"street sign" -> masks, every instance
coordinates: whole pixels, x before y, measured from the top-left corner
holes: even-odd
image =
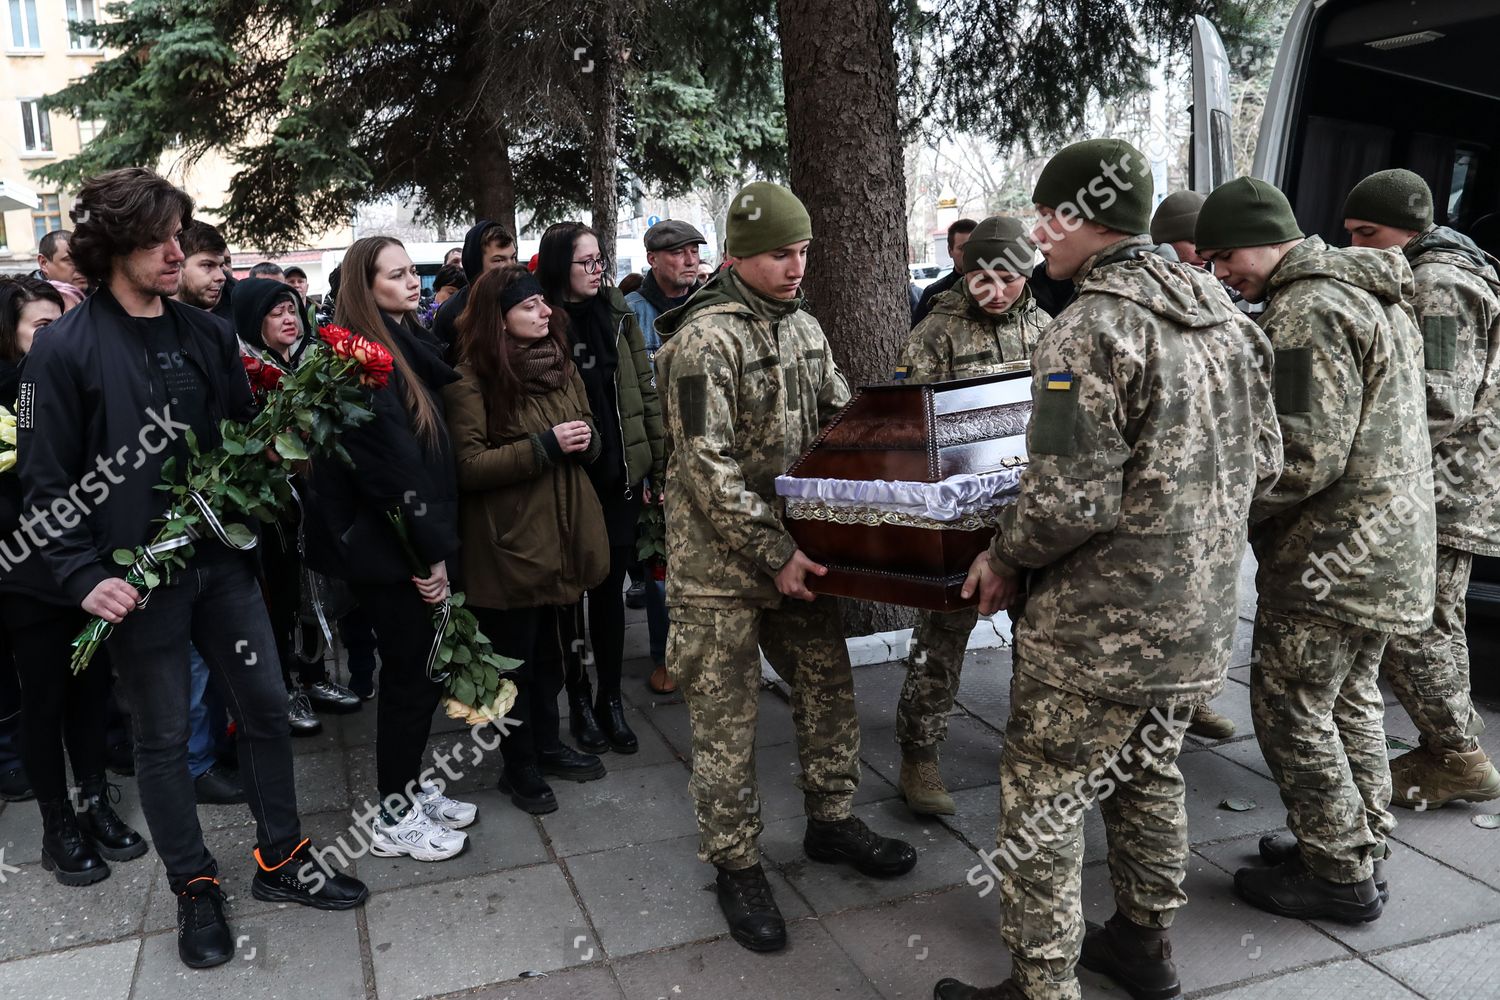
[[[647,220],[647,224],[648,228],[657,224],[662,220],[659,215],[650,215]]]

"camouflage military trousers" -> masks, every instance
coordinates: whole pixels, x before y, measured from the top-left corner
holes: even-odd
[[[691,784],[699,831],[699,858],[728,868],[747,868],[758,860],[757,839],[762,829],[755,769],[755,737],[761,678],[760,651],[789,686],[801,769],[798,781],[809,817],[830,821],[848,817],[859,778],[859,733],[851,668],[837,604],[832,597],[809,602],[786,600],[779,608],[676,606],[670,609],[669,659],[688,706],[692,733],[693,765]]]
[[[920,614],[914,633],[907,662],[907,673],[897,710],[896,737],[904,753],[935,746],[947,738],[947,716],[951,712],[960,681],[960,673],[970,634],[978,621],[977,607],[946,613],[925,611]]]
[[[1314,874],[1334,882],[1353,883],[1371,877],[1373,861],[1386,856],[1386,838],[1396,825],[1389,808],[1392,787],[1384,730],[1384,703],[1377,684],[1378,670],[1390,634],[1324,618],[1261,610],[1256,617],[1252,654],[1251,699],[1256,737],[1288,812],[1287,823],[1300,842],[1305,863]]]
[[[1100,806],[1107,834],[1109,864],[1118,910],[1137,924],[1166,928],[1187,898],[1181,889],[1189,847],[1183,780],[1176,763],[1191,710],[1179,707],[1175,723],[1170,711],[1108,701],[1063,690],[1026,675],[1019,664],[1011,684],[1011,707],[1000,764],[1001,808],[996,863],[1010,869],[1001,876],[1002,935],[1013,959],[1012,977],[1031,1000],[1077,1000],[1081,993],[1074,971],[1084,935],[1081,895],[1084,809],[1096,801]]]
[[[1424,747],[1465,751],[1474,747],[1477,735],[1483,731],[1483,721],[1473,707],[1470,694],[1469,659],[1465,626],[1465,603],[1472,565],[1472,554],[1440,545],[1438,549],[1436,600],[1432,627],[1417,635],[1392,637],[1385,651],[1382,670],[1404,708],[1419,729]]]

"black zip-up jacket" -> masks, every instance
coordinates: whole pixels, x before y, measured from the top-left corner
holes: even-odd
[[[461,265],[469,284],[445,301],[434,314],[431,326],[431,334],[441,343],[447,359],[456,360],[454,344],[457,335],[456,320],[466,306],[468,292],[483,272],[483,247],[479,241],[483,233],[492,223],[487,220],[480,220],[466,232],[461,259]]]
[[[400,370],[392,371],[386,387],[370,393],[375,419],[345,430],[339,439],[354,461],[353,469],[334,458],[315,460],[308,482],[305,513],[307,564],[325,574],[362,582],[394,583],[407,581],[414,575],[387,515],[399,508],[407,525],[415,551],[426,567],[452,558],[459,549],[455,466],[443,416],[441,389],[460,376],[439,358],[436,348],[406,326],[387,320],[387,328],[437,406],[440,436],[435,449],[420,443],[408,415]]]
[[[37,336],[23,364],[17,402],[19,475],[24,495],[22,526],[40,558],[69,600],[78,605],[105,578],[125,573],[110,557],[114,549],[131,549],[150,540],[154,522],[167,508],[168,494],[155,489],[174,440],[186,426],[173,420],[160,367],[152,360],[140,331],[106,287],[101,287]],[[165,298],[162,305],[173,322],[184,362],[195,368],[207,389],[207,409],[213,428],[198,438],[201,451],[218,446],[217,425],[222,418],[248,422],[255,410],[232,327],[214,314]],[[32,514],[46,512],[44,521]]]
[[[20,593],[48,603],[72,606],[70,601],[61,592],[48,569],[35,554],[35,548],[20,526],[23,509],[23,494],[18,472],[14,469],[0,475],[0,593]],[[18,364],[0,360],[0,404],[14,413],[21,373]]]

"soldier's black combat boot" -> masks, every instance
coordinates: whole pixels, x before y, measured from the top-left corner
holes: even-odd
[[[569,729],[575,740],[584,751],[592,755],[608,748],[610,744],[599,725],[594,712],[592,686],[587,679],[583,678],[568,685],[569,713]]]
[[[1235,886],[1242,898],[1258,908],[1274,914],[1299,919],[1324,919],[1353,924],[1373,921],[1381,915],[1383,905],[1373,878],[1350,884],[1337,883],[1321,878],[1307,869],[1299,851],[1296,857],[1270,868],[1241,868],[1235,874]]]
[[[717,898],[734,940],[749,950],[760,952],[778,951],[786,946],[786,927],[761,863],[747,868],[735,870],[719,867],[716,882]]]
[[[1109,977],[1125,989],[1134,1000],[1173,1000],[1181,995],[1179,976],[1171,957],[1171,945],[1166,929],[1141,927],[1117,912],[1103,925],[1088,923],[1079,962],[1083,968]]]
[[[904,875],[913,869],[918,858],[915,849],[903,841],[878,835],[855,816],[835,821],[822,821],[809,818],[804,839],[804,850],[811,859],[819,862],[848,864],[867,877],[888,878]]]
[[[1029,1000],[1013,980],[1008,979],[993,987],[982,988],[970,986],[952,978],[945,978],[937,983],[934,988],[934,1000]]]
[[[53,873],[59,883],[69,886],[89,885],[107,878],[111,872],[109,866],[99,855],[92,844],[81,832],[77,816],[70,802],[65,800],[40,800],[43,823],[41,858],[44,869]]]
[[[1300,856],[1300,845],[1295,835],[1287,830],[1263,836],[1259,842],[1259,854],[1263,860],[1272,865],[1280,864],[1294,857]],[[1374,861],[1374,881],[1382,903],[1389,902],[1389,887],[1385,872],[1385,858]]]
[[[146,854],[147,845],[139,833],[126,824],[113,809],[110,799],[119,800],[118,786],[108,783],[104,775],[81,779],[81,798],[84,811],[78,814],[79,828],[104,858],[116,862],[132,860]]]

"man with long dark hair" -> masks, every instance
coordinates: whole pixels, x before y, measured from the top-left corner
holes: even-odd
[[[236,717],[241,765],[257,830],[252,894],[259,899],[337,910],[359,906],[368,895],[364,884],[327,868],[303,838],[297,813],[286,711],[272,632],[249,556],[210,539],[198,541],[185,567],[152,591],[148,606],[110,556],[114,549],[132,550],[149,538],[168,496],[155,488],[169,456],[182,468],[190,456],[189,430],[204,450],[217,446],[221,419],[247,420],[254,409],[232,331],[217,317],[173,300],[182,279],[181,229],[191,220],[193,200],[149,169],[127,168],[102,174],[81,187],[74,209],[73,258],[98,290],[38,339],[28,359],[18,398],[19,466],[27,510],[37,512],[48,539],[37,551],[64,592],[89,612],[115,625],[109,644],[133,718],[138,784],[149,831],[178,902],[178,956],[192,968],[222,964],[233,957],[235,944],[226,921],[216,862],[203,841],[187,759],[190,643],[202,653]]]

